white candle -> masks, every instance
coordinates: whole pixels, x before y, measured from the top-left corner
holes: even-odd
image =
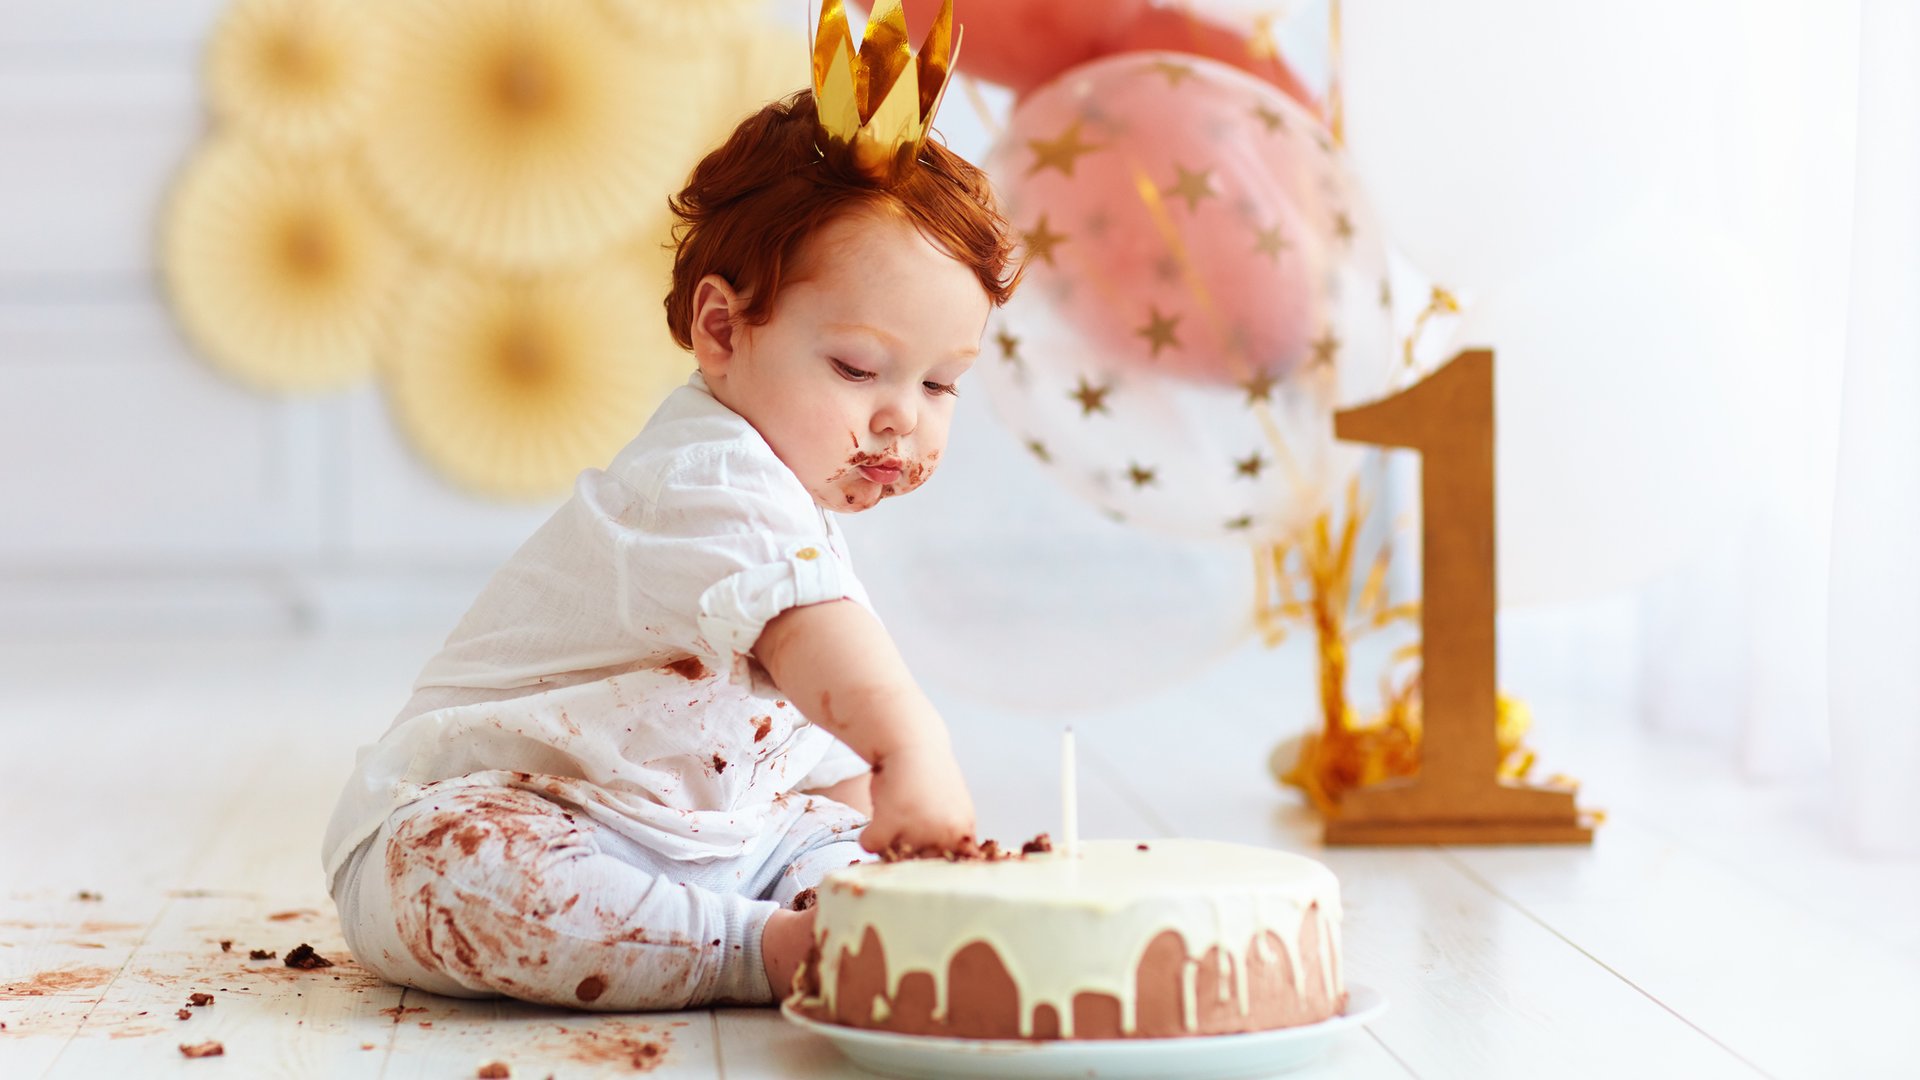
[[[1064,729],[1062,747],[1062,850],[1070,857],[1077,855],[1078,841],[1076,771],[1073,729],[1069,726]]]

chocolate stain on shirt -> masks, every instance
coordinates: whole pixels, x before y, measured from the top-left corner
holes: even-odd
[[[690,681],[695,681],[709,677],[709,672],[699,657],[689,656],[677,661],[664,665],[662,669],[671,671]]]

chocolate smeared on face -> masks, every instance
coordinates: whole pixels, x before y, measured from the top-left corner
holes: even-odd
[[[828,486],[836,485],[851,475],[863,483],[876,483],[857,471],[866,467],[899,469],[898,476],[894,481],[879,486],[876,504],[880,499],[913,491],[929,479],[937,466],[940,452],[935,450],[924,459],[904,458],[895,453],[881,453],[860,450],[856,448],[845,463],[828,478]],[[845,498],[849,506],[857,501],[855,493],[848,493]]]

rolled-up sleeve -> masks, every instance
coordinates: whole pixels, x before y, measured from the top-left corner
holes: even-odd
[[[747,684],[756,693],[766,694],[774,690],[751,661],[751,652],[766,624],[779,614],[791,608],[841,599],[849,594],[838,561],[823,540],[788,542],[779,560],[739,570],[709,586],[699,597],[697,623],[700,640],[711,654],[727,665],[733,680]]]
[[[712,660],[731,680],[768,697],[778,693],[751,653],[767,623],[789,608],[864,596],[849,568],[832,550],[819,507],[796,477],[768,451],[730,445],[691,455],[663,472],[634,528],[624,531],[618,547],[623,590],[629,594],[621,608],[632,630],[683,642],[689,651]]]

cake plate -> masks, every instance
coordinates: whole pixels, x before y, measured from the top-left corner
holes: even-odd
[[[1092,1077],[1108,1080],[1252,1080],[1306,1065],[1323,1053],[1336,1033],[1372,1021],[1386,1010],[1385,996],[1367,987],[1349,984],[1347,1006],[1342,1014],[1314,1024],[1251,1033],[1196,1037],[1084,1040],[974,1039],[910,1035],[827,1023],[798,1014],[788,1003],[781,1006],[786,1019],[833,1042],[855,1064],[874,1073],[913,1080],[1000,1080],[1013,1075],[1034,1080],[1081,1080]]]

